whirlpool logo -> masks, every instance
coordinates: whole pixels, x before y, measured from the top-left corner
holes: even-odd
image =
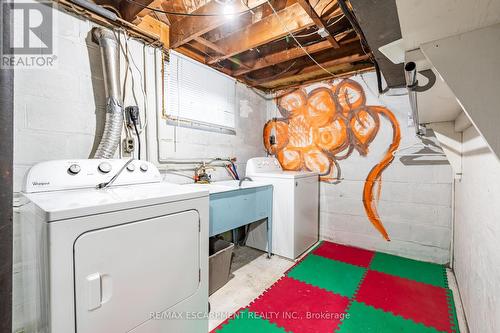
[[[43,182],[33,181],[32,184],[34,186],[46,186],[50,184],[50,182]]]

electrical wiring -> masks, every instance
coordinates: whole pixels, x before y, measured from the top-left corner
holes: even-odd
[[[133,123],[133,127],[134,127],[137,138],[138,146],[138,158],[140,161],[141,157],[141,145],[140,134],[137,128],[136,122],[134,120]]]
[[[325,27],[330,27],[334,25],[344,18],[346,16],[343,14],[338,14],[340,15],[331,16],[327,22],[327,26]],[[293,34],[295,37],[300,38],[308,37],[313,35],[318,34],[318,30],[312,31],[314,32],[303,34]],[[331,23],[328,22],[332,19],[333,19],[337,18],[338,17],[340,18]],[[275,42],[287,38],[287,36],[283,37],[274,41]]]
[[[127,32],[123,30],[125,42],[125,50],[124,55],[126,59],[127,63],[127,67],[130,72],[132,83],[132,91],[135,103],[138,105],[137,98],[135,94],[135,81],[132,69],[130,66],[130,62],[132,63],[139,75],[141,83],[141,91],[143,95],[144,101],[144,120],[143,125],[139,131],[141,135],[146,128],[148,124],[147,115],[148,98],[147,93],[144,88],[144,78],[141,71],[137,65],[133,57],[130,55],[128,41],[129,38]],[[124,100],[125,98],[125,92],[124,94]]]
[[[319,16],[321,19],[325,11],[330,5],[331,4],[335,1],[337,0],[331,0],[327,5],[323,7],[322,11],[320,12]]]
[[[260,6],[262,6],[262,4],[254,8],[239,12],[229,14],[219,13],[211,13],[197,14],[182,12],[175,12],[162,10],[148,6],[134,0],[124,0],[126,1],[133,4],[145,9],[160,13],[177,16],[196,17],[221,17],[230,15],[233,16],[238,16],[247,13],[252,13],[254,9]]]
[[[271,0],[266,0],[272,10],[274,14],[278,19],[278,20],[287,33],[294,39],[297,44],[310,59],[320,68],[327,73],[333,77],[336,77],[336,75],[327,69],[314,59],[301,44],[295,37],[291,32],[278,14],[274,7],[272,5],[270,1]]]

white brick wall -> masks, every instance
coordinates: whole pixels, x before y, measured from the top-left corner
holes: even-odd
[[[454,269],[459,287],[470,332],[493,333],[499,332],[500,326],[500,213],[499,205],[500,199],[500,161],[488,147],[486,142],[476,129],[472,126],[463,133],[462,163],[463,173],[462,179],[456,181],[456,207],[454,247]]]
[[[91,157],[102,131],[105,112],[105,98],[100,53],[97,45],[91,41],[90,30],[95,24],[62,11],[57,11],[55,15],[55,34],[57,67],[49,70],[15,70],[14,95],[14,192],[20,192],[24,175],[31,165],[45,160],[87,158]],[[163,123],[159,124],[160,150],[162,158],[196,158],[237,156],[240,174],[244,172],[244,166],[248,158],[263,155],[261,130],[267,117],[265,100],[243,85],[237,85],[238,111],[236,122],[236,135],[225,135],[184,128],[174,128]],[[148,135],[142,135],[143,151],[156,152],[156,114],[159,110],[156,87],[155,51],[132,39],[129,44],[131,55],[139,69],[147,68],[143,75],[145,79],[148,98]],[[14,254],[14,329],[22,328],[22,304],[31,300],[21,298],[21,267],[23,263],[19,255],[21,248],[18,221],[15,217]],[[133,65],[137,103],[144,113],[144,99],[141,89],[141,77]],[[131,92],[132,84],[129,76],[124,105],[136,104]],[[226,170],[219,170],[214,174],[214,178],[229,178]],[[166,180],[184,182],[189,180],[183,177],[176,177],[166,174]],[[121,63],[121,76],[123,81],[125,74],[123,53]],[[154,153],[150,158],[157,158]]]

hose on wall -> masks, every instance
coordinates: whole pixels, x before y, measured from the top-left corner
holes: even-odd
[[[123,122],[123,104],[120,86],[119,55],[119,45],[115,35],[111,30],[103,28],[94,28],[92,32],[93,37],[100,47],[103,71],[104,83],[106,98],[106,115],[104,129],[101,139],[93,158],[112,158],[118,148],[121,138],[121,134]]]

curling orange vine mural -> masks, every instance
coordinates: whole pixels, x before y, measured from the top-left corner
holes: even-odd
[[[381,191],[381,180],[383,171],[391,164],[394,158],[393,154],[399,147],[401,136],[399,124],[393,113],[383,106],[367,106],[365,92],[359,83],[348,78],[337,83],[333,82],[306,93],[305,89],[298,89],[284,95],[277,99],[277,105],[282,118],[274,118],[266,123],[263,134],[265,147],[268,153],[275,155],[285,170],[307,170],[319,172],[321,181],[339,183],[341,178],[341,170],[338,161],[348,158],[355,149],[361,156],[367,156],[369,147],[379,131],[381,116],[390,122],[393,131],[392,140],[382,160],[372,168],[365,180],[362,199],[366,215],[370,221],[386,240],[391,240],[376,210]]]

